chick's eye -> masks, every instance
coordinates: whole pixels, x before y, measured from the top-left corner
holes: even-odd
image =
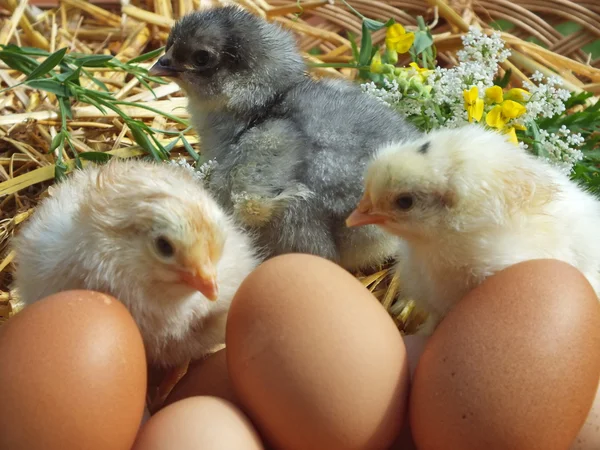
[[[166,238],[161,236],[155,239],[155,245],[156,249],[161,256],[166,257],[172,257],[175,251],[173,246],[171,242]]]
[[[194,51],[193,57],[194,61],[197,66],[203,67],[207,65],[209,63],[211,59],[211,55],[208,51],[204,50],[199,50],[195,52]]]
[[[396,198],[395,203],[398,209],[405,211],[411,210],[414,205],[414,198],[412,195],[408,194],[402,194]]]

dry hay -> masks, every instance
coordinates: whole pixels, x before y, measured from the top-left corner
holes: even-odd
[[[558,73],[572,91],[588,90],[600,94],[600,59],[592,60],[581,48],[600,39],[600,5],[594,0],[569,1],[565,0],[491,0],[472,3],[468,0],[451,1],[451,6],[441,0],[392,0],[388,1],[350,0],[350,4],[366,16],[382,20],[392,17],[410,29],[416,26],[416,15],[423,15],[432,29],[441,66],[456,63],[455,53],[461,46],[460,36],[471,23],[486,27],[491,20],[508,19],[515,27],[503,37],[514,53],[502,68],[512,70],[512,84],[519,85],[533,70]],[[233,2],[193,0],[146,0],[115,2],[104,0],[101,6],[83,0],[61,0],[55,9],[41,10],[25,1],[5,0],[1,10],[0,44],[14,43],[18,45],[39,47],[51,51],[64,47],[85,54],[111,54],[124,61],[164,45],[170,27],[177,18],[192,10]],[[49,153],[50,144],[60,127],[56,96],[22,86],[2,94],[0,101],[0,322],[19,309],[17,298],[10,289],[13,254],[9,251],[8,244],[11,237],[52,185],[56,152]],[[307,59],[314,62],[348,62],[351,57],[351,46],[346,34],[349,30],[360,37],[361,22],[338,0],[334,3],[326,0],[296,2],[292,0],[240,0],[236,1],[254,13],[280,23],[297,34],[299,44]],[[101,114],[94,106],[76,104],[73,108],[73,118],[68,124],[77,151],[107,152],[122,157],[134,157],[143,153],[135,144],[131,131],[116,113]],[[119,71],[95,69],[95,77],[106,84],[118,99],[143,103],[186,119],[186,101],[174,83],[154,86],[157,99],[135,79]],[[384,268],[378,273],[357,275],[393,314],[401,329],[410,333],[423,317],[414,313],[412,303],[394,304],[399,280],[392,279],[389,269]],[[159,129],[183,130],[181,125],[140,108],[124,107],[129,115]],[[23,75],[0,63],[0,80],[2,87],[13,86],[23,79]],[[352,69],[313,68],[314,76],[355,78],[356,73]],[[565,22],[574,23],[572,34],[565,36],[557,31],[558,25]],[[384,29],[373,35],[375,44],[384,40]],[[320,49],[319,61],[307,52],[314,48]],[[71,169],[74,160],[64,151],[63,158]],[[179,143],[172,153],[187,155]],[[197,140],[191,131],[187,134],[190,143],[196,144]],[[159,136],[163,145],[172,140],[167,136]],[[531,37],[545,47],[529,42]]]

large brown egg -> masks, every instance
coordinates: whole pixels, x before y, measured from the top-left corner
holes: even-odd
[[[598,389],[591,409],[584,424],[575,440],[569,450],[596,450],[600,449],[600,389]]]
[[[350,274],[331,262],[316,256],[294,254],[276,257],[265,262],[244,281],[233,300],[228,319],[226,336],[228,368],[232,384],[240,401],[266,439],[276,448],[291,450],[353,450],[389,448],[399,433],[404,420],[409,377],[406,353],[401,336],[394,322],[378,301]]]
[[[142,339],[134,320],[123,305],[112,297],[92,291],[68,291],[51,296],[27,307],[0,327],[0,448],[14,450],[129,450],[133,443],[142,418],[146,388],[146,363]]]
[[[492,276],[464,297],[445,318],[427,343],[416,370],[410,403],[410,421],[415,442],[419,450],[566,450],[572,444],[587,416],[594,398],[600,374],[600,305],[593,289],[581,273],[570,265],[554,260],[533,260],[512,266]]]

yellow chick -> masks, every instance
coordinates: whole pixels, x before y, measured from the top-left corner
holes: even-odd
[[[381,148],[366,170],[364,194],[357,208],[347,219],[347,226],[376,224],[400,238],[405,251],[399,254],[397,262],[403,296],[414,298],[431,316],[419,334],[431,334],[441,319],[468,291],[499,270],[522,261],[540,258],[552,258],[564,261],[578,268],[587,278],[598,294],[600,290],[600,241],[596,238],[600,223],[600,203],[596,197],[586,191],[549,163],[510,143],[504,135],[477,125],[470,125],[457,129],[441,129],[409,144],[393,144]]]
[[[149,362],[158,366],[173,367],[203,356],[224,342],[226,314],[233,296],[242,281],[259,263],[250,238],[234,224],[187,169],[176,165],[137,161],[115,160],[104,166],[89,166],[82,170],[77,170],[66,180],[57,185],[52,196],[44,199],[12,243],[16,256],[15,287],[26,306],[56,292],[72,289],[89,289],[108,293],[122,301],[128,308],[141,330]]]

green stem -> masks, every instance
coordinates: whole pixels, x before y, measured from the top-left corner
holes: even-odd
[[[359,17],[364,20],[367,18],[359,12],[348,3],[344,0],[341,0],[341,2],[345,5],[355,14]]]
[[[185,120],[170,114],[148,106],[143,104],[136,103],[123,101],[114,101],[115,104],[128,106],[141,108],[155,113],[161,115],[182,125],[189,125],[189,123]]]

